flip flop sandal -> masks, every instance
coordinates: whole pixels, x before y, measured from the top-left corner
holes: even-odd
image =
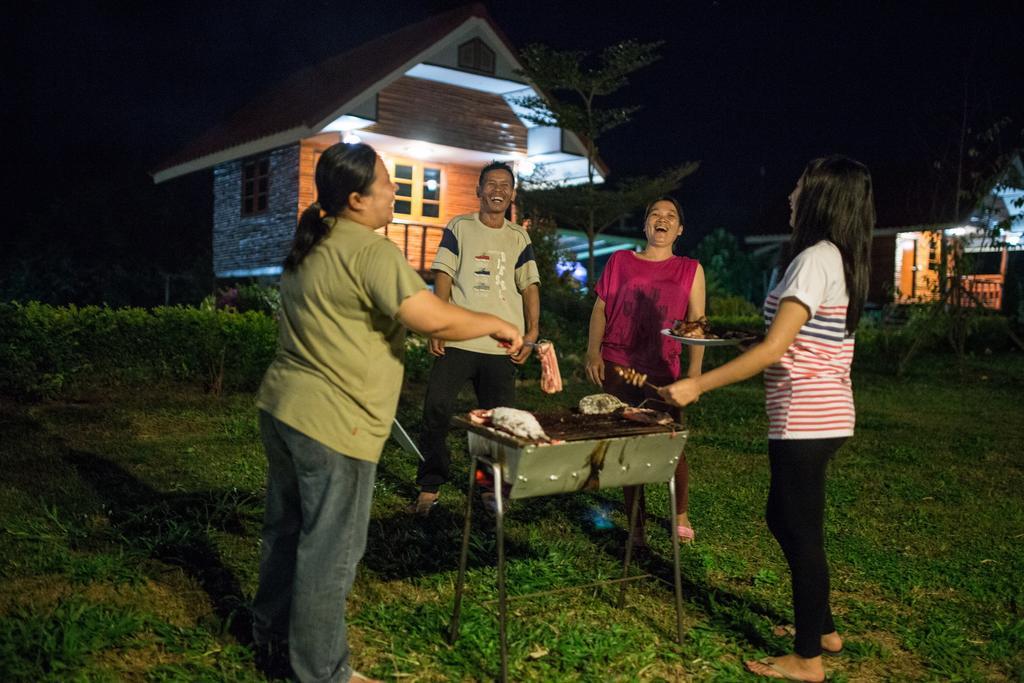
[[[775,662],[774,657],[764,657],[755,661],[760,664],[766,667],[776,675],[754,671],[750,668],[749,663],[745,663],[744,665],[748,672],[760,677],[767,678],[780,679],[790,681],[797,681],[803,683],[824,683],[826,677],[819,680],[806,679],[798,677],[780,668]]]
[[[691,527],[683,525],[678,525],[675,529],[681,543],[690,543],[694,541],[695,537],[695,532]]]

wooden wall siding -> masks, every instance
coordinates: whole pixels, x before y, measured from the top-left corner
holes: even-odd
[[[340,134],[330,133],[302,140],[300,144],[298,172],[298,195],[297,212],[298,216],[316,199],[315,180],[315,155],[321,153],[330,146],[340,141]]]
[[[456,216],[464,214],[477,212],[479,208],[479,201],[475,194],[480,170],[481,167],[457,165],[452,164],[445,167],[443,174],[446,178],[446,186],[448,197],[444,210],[445,224]]]
[[[407,77],[402,77],[380,92],[378,98],[378,122],[365,130],[369,132],[503,155],[527,152],[527,137],[526,128],[500,96],[445,84]]]
[[[299,152],[300,145],[293,144],[270,151],[270,191],[267,211],[251,216],[241,216],[241,177],[243,160],[225,162],[215,167],[213,173],[214,204],[213,209],[213,265],[215,275],[239,270],[279,266],[283,261],[293,238],[296,222],[295,206],[297,201]]]

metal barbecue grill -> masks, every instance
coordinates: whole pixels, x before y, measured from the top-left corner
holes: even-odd
[[[472,506],[478,461],[490,465],[494,475],[495,523],[497,542],[497,576],[501,665],[501,682],[507,681],[506,594],[503,520],[506,497],[514,499],[653,483],[668,483],[672,520],[676,516],[674,472],[688,434],[681,425],[639,424],[617,414],[607,415],[535,415],[547,434],[557,443],[539,443],[517,437],[457,416],[452,421],[454,426],[467,430],[470,457],[469,487],[453,612],[450,626],[449,641],[454,643],[458,635],[472,518]],[[629,576],[633,536],[639,500],[636,496],[629,517],[629,530],[621,579],[593,582],[573,589],[618,582],[622,584],[618,600],[618,607],[624,606],[626,581],[647,578],[648,574]],[[678,640],[682,643],[682,596],[678,537],[672,533],[672,544]]]

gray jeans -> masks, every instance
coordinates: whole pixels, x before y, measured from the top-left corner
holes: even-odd
[[[355,577],[357,565],[364,552],[377,464],[346,456],[293,429],[264,411],[260,411],[260,428],[269,468],[258,589],[252,604],[254,637],[258,644],[287,640],[291,665],[297,679],[303,682],[346,682],[351,676],[345,618],[346,599]]]

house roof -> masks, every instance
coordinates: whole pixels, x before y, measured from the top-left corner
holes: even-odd
[[[152,173],[157,181],[211,165],[205,164],[170,175],[172,169],[179,170],[189,162],[200,161],[218,152],[283,133],[297,132],[297,139],[316,132],[314,127],[338,109],[389,76],[472,17],[484,17],[501,37],[481,4],[474,4],[455,9],[401,29],[365,43],[348,52],[330,58],[318,64],[300,70],[270,88],[158,166]]]
[[[354,49],[298,71],[274,85],[151,171],[156,183],[209,167],[228,160],[258,153],[314,135],[339,115],[347,112],[418,64],[446,38],[470,21],[483,22],[499,41],[511,60],[515,63],[515,52],[510,42],[480,3],[473,3],[431,17],[360,45]],[[607,172],[599,159],[598,167]]]

